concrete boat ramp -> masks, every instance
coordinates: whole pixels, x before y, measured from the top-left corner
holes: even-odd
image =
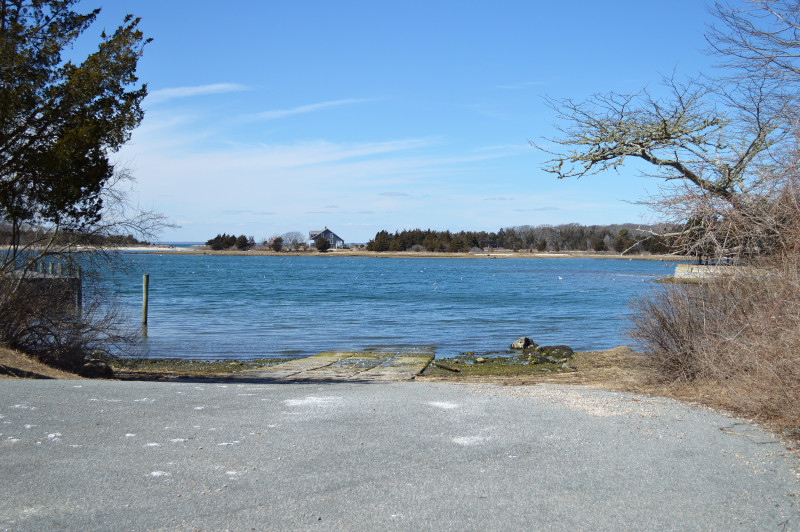
[[[277,381],[348,381],[352,380],[365,381],[387,381],[412,380],[426,368],[434,358],[433,354],[414,352],[389,351],[391,352],[325,352],[309,357],[290,361],[263,369],[243,371],[233,375],[233,379]]]

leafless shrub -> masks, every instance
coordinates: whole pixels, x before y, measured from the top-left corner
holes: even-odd
[[[690,381],[700,386],[705,382],[723,386],[727,396],[719,401],[737,411],[794,428],[800,428],[800,201],[800,176],[797,150],[786,150],[769,173],[763,175],[758,184],[729,200],[711,197],[691,188],[661,199],[662,212],[686,219],[691,212],[696,216],[673,240],[684,252],[718,259],[724,250],[734,253],[735,265],[696,285],[666,285],[633,303],[633,327],[631,335],[665,382]]]
[[[631,337],[650,355],[650,359],[663,378],[671,380],[678,378],[689,379],[695,378],[699,372],[696,349],[696,345],[703,329],[702,305],[696,302],[697,294],[688,286],[667,286],[663,289],[642,297],[632,303],[633,315]]]
[[[0,288],[0,344],[22,351],[50,365],[70,370],[80,370],[88,355],[97,350],[133,354],[139,338],[138,334],[130,328],[128,320],[110,296],[94,289],[95,285],[86,283],[80,306],[70,279],[42,279],[29,278],[11,291]]]
[[[743,413],[800,429],[800,256],[794,254],[757,261],[749,267],[732,269],[729,275],[697,285],[669,285],[634,303],[633,329],[631,335],[649,356],[650,361],[665,381],[689,380],[696,383],[711,382],[724,384],[728,396],[724,402]]]
[[[11,243],[0,249],[0,344],[25,352],[51,365],[71,370],[81,369],[86,357],[96,350],[135,354],[141,336],[129,328],[129,322],[121,311],[108,284],[103,282],[103,273],[125,267],[112,236],[122,234],[134,234],[143,239],[152,239],[162,229],[169,226],[162,214],[142,210],[130,203],[132,177],[121,169],[103,190],[103,209],[101,218],[81,231],[67,230],[56,225],[16,227]],[[64,276],[41,275],[37,270],[48,264],[59,264]],[[75,294],[74,277],[80,267],[81,303]]]

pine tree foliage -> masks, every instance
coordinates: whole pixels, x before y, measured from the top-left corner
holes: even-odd
[[[33,354],[50,363],[80,369],[85,356],[96,349],[132,347],[141,337],[127,329],[124,316],[116,311],[113,300],[91,274],[115,256],[107,251],[125,240],[114,236],[119,234],[151,238],[167,224],[159,213],[138,211],[131,204],[124,185],[130,176],[124,169],[115,167],[112,157],[130,137],[143,118],[141,103],[148,90],[137,80],[136,69],[148,40],[142,35],[138,19],[128,14],[114,31],[90,34],[100,10],[83,13],[75,9],[78,0],[0,0],[0,240],[0,343]],[[65,266],[64,271],[75,272],[82,265],[81,294],[78,302],[53,286],[69,281],[49,279],[35,272],[47,263]],[[99,40],[95,49],[85,56],[78,56],[76,43],[85,36]],[[92,246],[76,253],[77,245]]]
[[[463,252],[495,249],[551,251],[606,251],[613,246],[616,252],[637,253],[667,253],[668,249],[663,239],[654,235],[667,229],[660,226],[643,226],[632,224],[625,224],[598,226],[585,226],[578,224],[523,226],[503,228],[496,232],[476,231],[464,231],[458,232],[414,229],[397,231],[393,234],[381,229],[367,244],[367,251],[393,251],[423,250],[433,252]]]
[[[113,180],[115,169],[109,156],[123,145],[144,116],[140,104],[147,92],[145,85],[139,85],[135,70],[147,40],[138,28],[139,20],[129,15],[112,34],[101,33],[98,48],[80,62],[65,56],[83,33],[87,31],[99,13],[99,8],[84,15],[72,10],[75,0],[0,0],[0,216],[19,230],[24,224],[84,230],[99,222],[103,207],[103,191]]]
[[[316,239],[315,245],[316,249],[320,252],[326,252],[331,248],[331,243],[326,237],[320,237]]]

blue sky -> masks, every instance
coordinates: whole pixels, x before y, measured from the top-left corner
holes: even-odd
[[[136,176],[133,197],[142,208],[160,210],[181,227],[163,232],[162,241],[203,241],[221,232],[267,237],[286,232],[330,228],[349,242],[365,242],[381,229],[421,228],[494,231],[507,226],[570,223],[594,224],[651,221],[647,211],[633,203],[658,183],[639,177],[635,169],[577,180],[558,180],[540,169],[546,156],[528,144],[554,134],[552,113],[542,96],[584,98],[595,92],[635,91],[644,86],[657,87],[661,74],[690,75],[709,70],[712,60],[703,54],[705,26],[711,21],[702,0],[512,1],[238,1],[225,4],[184,0],[120,2],[83,0],[79,8],[103,7],[101,18],[89,33],[116,27],[128,11],[142,18],[141,28],[154,41],[147,46],[138,73],[151,92],[144,102],[146,117],[129,144],[115,157]]]

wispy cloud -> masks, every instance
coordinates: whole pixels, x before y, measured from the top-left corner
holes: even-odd
[[[322,141],[298,142],[289,144],[217,143],[213,146],[200,149],[196,146],[207,139],[200,126],[188,123],[194,130],[181,125],[182,131],[174,131],[168,127],[144,127],[135,133],[134,141],[128,145],[125,157],[137,157],[137,153],[154,163],[157,158],[162,171],[168,171],[181,176],[195,172],[205,173],[216,171],[225,174],[232,172],[247,173],[255,170],[262,174],[279,169],[304,168],[321,165],[339,164],[349,160],[362,164],[383,160],[389,162],[393,161],[391,157],[400,157],[403,152],[417,153],[436,145],[436,139],[416,138],[372,142],[340,143]],[[446,164],[446,162],[433,161],[427,164]],[[403,157],[406,162],[414,158]]]
[[[250,215],[267,216],[271,216],[277,213],[273,211],[258,211],[245,209],[243,210],[224,210],[219,212],[224,215]]]
[[[291,168],[304,167],[321,164],[334,163],[350,159],[365,158],[377,158],[389,154],[428,147],[431,143],[430,139],[407,139],[402,140],[379,142],[353,143],[310,142],[293,145],[266,145],[253,150],[245,149],[238,153],[232,155],[232,157],[247,160],[251,158],[257,158],[262,168]]]
[[[159,103],[174,99],[205,95],[214,94],[221,94],[225,93],[246,91],[249,88],[241,84],[229,83],[212,84],[195,86],[178,87],[161,89],[150,92],[147,98],[148,103]]]
[[[515,198],[507,197],[486,197],[482,199],[484,200],[482,201],[513,201],[514,199]]]
[[[328,108],[370,101],[366,99],[343,99],[299,106],[288,109],[272,110],[255,114],[254,119],[271,120],[282,118],[293,115],[308,113]]]

